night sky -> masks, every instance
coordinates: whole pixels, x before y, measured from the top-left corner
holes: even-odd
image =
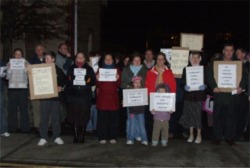
[[[200,33],[204,34],[204,50],[211,52],[215,52],[221,49],[224,40],[220,39],[221,40],[216,39],[216,33],[224,33],[228,32],[232,33],[232,37],[228,39],[231,40],[238,46],[249,48],[249,1],[198,1],[166,1],[108,1],[107,6],[103,8],[101,31],[102,37],[102,50],[115,50],[125,52],[139,51],[143,52],[146,47],[146,40],[150,41],[148,48],[152,48],[156,51],[163,47],[171,47],[170,44],[163,44],[162,41],[169,41],[170,40],[168,35],[172,34],[189,33]]]

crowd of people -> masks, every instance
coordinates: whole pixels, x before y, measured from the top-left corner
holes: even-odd
[[[249,131],[250,73],[250,55],[244,48],[237,48],[236,51],[233,43],[225,43],[222,49],[222,53],[205,65],[202,62],[202,52],[190,51],[188,67],[195,66],[204,66],[204,84],[199,86],[198,90],[192,91],[187,84],[186,77],[186,68],[183,69],[182,78],[175,77],[168,62],[164,53],[160,52],[156,54],[150,49],[146,50],[144,55],[138,52],[128,55],[124,55],[122,59],[110,53],[106,53],[100,57],[98,64],[99,68],[116,70],[115,81],[106,81],[100,80],[100,74],[99,69],[95,70],[89,62],[90,58],[99,56],[95,52],[91,52],[87,55],[82,52],[78,52],[74,57],[70,53],[66,43],[61,43],[58,47],[58,52],[46,51],[44,46],[40,44],[35,46],[35,53],[30,60],[26,60],[21,48],[16,48],[13,52],[13,58],[18,59],[24,59],[25,68],[22,70],[11,69],[10,62],[5,65],[2,61],[0,66],[7,66],[7,71],[1,74],[1,136],[8,137],[12,133],[19,131],[28,134],[33,126],[40,134],[39,146],[43,146],[48,143],[48,131],[51,125],[54,142],[59,145],[64,144],[61,134],[61,123],[66,122],[71,124],[74,131],[74,136],[73,143],[85,143],[85,132],[95,131],[100,144],[106,144],[108,140],[112,144],[116,143],[119,136],[119,132],[125,132],[128,145],[133,145],[135,141],[139,141],[144,145],[152,144],[152,146],[157,146],[160,141],[162,146],[168,146],[168,139],[173,137],[180,124],[188,133],[187,140],[188,144],[194,142],[198,144],[202,143],[202,122],[203,104],[208,95],[213,96],[214,102],[213,115],[213,134],[212,143],[218,145],[221,141],[225,141],[230,145],[235,145],[235,141],[245,132]],[[57,91],[60,96],[52,98],[37,100],[29,100],[29,93],[28,74],[30,73],[26,67],[30,64],[44,64],[56,63]],[[149,94],[154,92],[165,93],[176,93],[176,111],[168,111],[160,112],[156,110],[150,110],[148,105],[143,106],[123,107],[122,92],[123,89],[138,89],[141,88],[147,88]],[[218,87],[214,75],[214,61],[242,61],[241,81],[234,94],[224,92]],[[83,69],[85,73],[83,86],[75,84],[76,75],[75,69]],[[7,98],[8,102],[5,109],[4,92],[7,89]],[[30,105],[32,108],[32,113],[28,111]],[[5,83],[9,87],[5,90]],[[20,114],[20,119],[18,119],[18,111]]]

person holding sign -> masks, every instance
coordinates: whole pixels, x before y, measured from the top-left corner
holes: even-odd
[[[23,58],[23,53],[22,49],[18,48],[17,47],[14,51],[14,59],[10,59],[10,62],[6,65],[8,66],[6,79],[9,81],[8,98],[8,105],[9,115],[8,119],[9,131],[12,132],[17,132],[18,122],[17,112],[19,111],[20,113],[20,127],[22,132],[29,132],[30,130],[30,123],[28,113],[28,86],[27,65],[29,64],[27,60]]]
[[[235,140],[236,118],[236,108],[240,101],[240,98],[239,93],[240,95],[245,88],[246,86],[247,75],[246,70],[243,65],[242,68],[242,73],[240,74],[242,77],[240,81],[239,86],[236,86],[235,94],[233,94],[229,92],[223,92],[219,87],[218,89],[218,84],[215,79],[215,77],[214,66],[215,62],[213,62],[209,65],[207,75],[207,80],[208,84],[213,91],[214,95],[214,102],[213,125],[213,133],[214,137],[213,144],[217,145],[221,143],[219,142],[224,138],[225,140],[230,146],[235,145],[234,138]],[[233,56],[234,52],[234,44],[232,43],[225,43],[222,52],[223,52],[223,56],[217,60],[223,61],[234,62]],[[231,83],[227,83],[231,85],[233,84]]]
[[[161,133],[161,142],[162,146],[167,146],[168,141],[169,129],[169,122],[171,115],[172,111],[166,111],[162,112],[156,111],[154,109],[150,112],[152,113],[154,117],[154,121],[152,137],[152,146],[157,146],[158,144],[159,138]],[[156,92],[163,93],[169,93],[170,91],[170,90],[169,86],[163,83],[162,83],[158,85],[157,84]]]
[[[139,137],[140,137],[143,145],[148,145],[148,141],[146,132],[145,127],[145,120],[144,118],[145,106],[135,106],[131,107],[128,107],[128,117],[130,120],[129,125],[126,127],[128,128],[127,133],[127,144],[130,145],[134,144],[134,140]],[[138,89],[142,87],[142,78],[139,76],[134,76],[132,79],[132,86],[134,89]]]
[[[60,100],[57,96],[53,98],[45,99],[41,99],[40,102],[40,122],[39,131],[41,139],[39,140],[38,145],[39,146],[43,146],[47,143],[48,135],[48,130],[49,120],[51,120],[52,129],[54,142],[59,145],[61,145],[65,143],[63,141],[60,137],[61,128],[60,127],[60,113],[61,109]],[[55,66],[56,68],[58,90],[59,94],[61,92],[64,85],[65,85],[65,81],[66,77],[61,69],[57,66]],[[50,51],[46,52],[45,53],[45,63],[48,64],[55,63],[56,55],[54,52]]]
[[[155,92],[156,88],[157,85],[163,83],[169,86],[170,87],[170,91],[171,93],[175,93],[176,91],[176,81],[172,72],[166,65],[167,62],[166,57],[164,53],[161,52],[157,54],[156,59],[156,65],[154,66],[147,72],[145,85],[148,89],[148,94],[152,93],[150,92]],[[146,126],[148,137],[153,137],[151,136],[153,125],[153,118],[150,112],[148,111],[147,110],[145,115],[146,121]]]
[[[202,139],[201,133],[202,123],[201,116],[202,118],[202,103],[206,98],[206,94],[205,92],[206,86],[204,83],[204,71],[199,69],[197,70],[191,69],[189,72],[187,68],[192,67],[199,67],[202,58],[200,52],[192,52],[189,57],[189,61],[191,65],[183,69],[182,78],[182,86],[184,86],[185,93],[184,94],[184,107],[182,115],[179,122],[184,128],[189,129],[189,137],[187,141],[187,142],[191,143],[194,139],[194,135],[193,132],[194,128],[197,129],[197,136],[195,142],[196,143],[201,143]],[[191,90],[191,86],[196,86],[197,84],[198,88]],[[188,81],[192,81],[190,83],[186,82]],[[200,79],[195,79],[197,78],[202,78]]]
[[[69,122],[74,125],[74,143],[84,143],[85,141],[85,134],[86,126],[89,120],[90,116],[91,105],[92,95],[92,86],[94,86],[96,81],[95,74],[93,68],[89,66],[86,60],[85,54],[81,52],[77,52],[74,64],[70,67],[67,76],[67,84],[65,89],[69,94],[67,100],[69,104],[68,117],[67,117]]]
[[[97,124],[97,128],[98,138],[101,144],[105,144],[107,140],[111,140],[110,141],[111,144],[115,144],[118,137],[119,117],[119,111],[120,107],[119,98],[119,93],[118,91],[121,84],[121,77],[120,79],[121,74],[120,70],[115,65],[115,61],[114,57],[110,54],[106,54],[104,57],[102,65],[99,67],[104,69],[105,70],[116,70],[117,72],[115,76],[116,80],[117,81],[100,81],[100,68],[98,71],[96,76],[97,80],[96,84],[97,100],[98,119]]]

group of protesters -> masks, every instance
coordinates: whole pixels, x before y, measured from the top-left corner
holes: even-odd
[[[1,66],[6,66],[8,70],[1,72],[1,135],[7,137],[16,132],[29,133],[32,126],[39,132],[40,138],[38,145],[43,146],[48,143],[48,132],[51,126],[54,143],[60,145],[64,144],[61,134],[61,122],[66,122],[71,124],[73,129],[74,135],[73,143],[85,143],[85,132],[96,132],[100,144],[110,143],[115,145],[119,136],[119,132],[125,132],[128,145],[133,145],[136,141],[140,141],[142,145],[148,145],[150,141],[152,146],[157,146],[160,141],[162,146],[168,146],[168,139],[174,136],[178,125],[188,132],[187,142],[199,144],[202,142],[202,130],[203,124],[202,120],[203,110],[203,105],[208,95],[213,97],[214,103],[212,116],[213,122],[213,131],[212,144],[219,145],[223,140],[231,146],[236,144],[235,142],[244,132],[249,131],[249,113],[250,91],[249,79],[250,55],[244,48],[235,48],[234,43],[225,43],[222,49],[222,53],[205,65],[202,63],[203,53],[195,51],[190,51],[188,67],[195,66],[204,66],[204,84],[200,85],[198,90],[193,91],[186,81],[186,68],[184,68],[181,78],[177,78],[173,73],[165,54],[161,52],[154,54],[153,50],[147,49],[143,56],[140,52],[135,52],[130,55],[123,55],[122,58],[110,53],[98,54],[94,52],[87,54],[83,52],[79,52],[72,56],[66,43],[59,44],[57,53],[50,51],[46,51],[42,44],[35,45],[35,53],[30,60],[26,60],[21,48],[14,49],[12,58],[17,59],[24,59],[24,69],[11,69],[11,62],[5,64],[1,61]],[[30,100],[28,77],[30,73],[27,67],[30,64],[50,64],[54,62],[56,69],[57,86],[58,97],[36,100]],[[123,107],[122,90],[127,89],[138,89],[141,88],[147,88],[148,94],[156,92],[163,93],[176,93],[176,111],[158,111],[154,109],[149,110],[149,105],[128,107]],[[235,90],[234,94],[222,90],[218,86],[214,74],[214,61],[238,61],[242,61],[242,67],[240,83]],[[92,57],[99,57],[98,67],[105,69],[115,69],[117,73],[114,81],[101,81],[99,69],[95,69],[89,61]],[[75,69],[84,69],[86,75],[82,78],[76,76]],[[79,85],[75,83],[75,79],[81,79],[84,84]],[[32,108],[32,115],[29,111],[30,105]],[[7,95],[7,104],[5,100],[4,95]],[[18,118],[18,113],[20,113],[20,121]],[[5,89],[5,84],[9,88]],[[7,93],[3,92],[7,89]]]

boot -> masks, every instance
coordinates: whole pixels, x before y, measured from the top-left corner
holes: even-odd
[[[80,132],[78,139],[79,144],[80,143],[84,143],[85,142],[85,138],[84,133],[85,131],[83,127],[79,127],[79,134]]]
[[[79,137],[77,126],[75,124],[74,131],[74,141],[72,142],[77,143],[78,143],[78,135]]]

